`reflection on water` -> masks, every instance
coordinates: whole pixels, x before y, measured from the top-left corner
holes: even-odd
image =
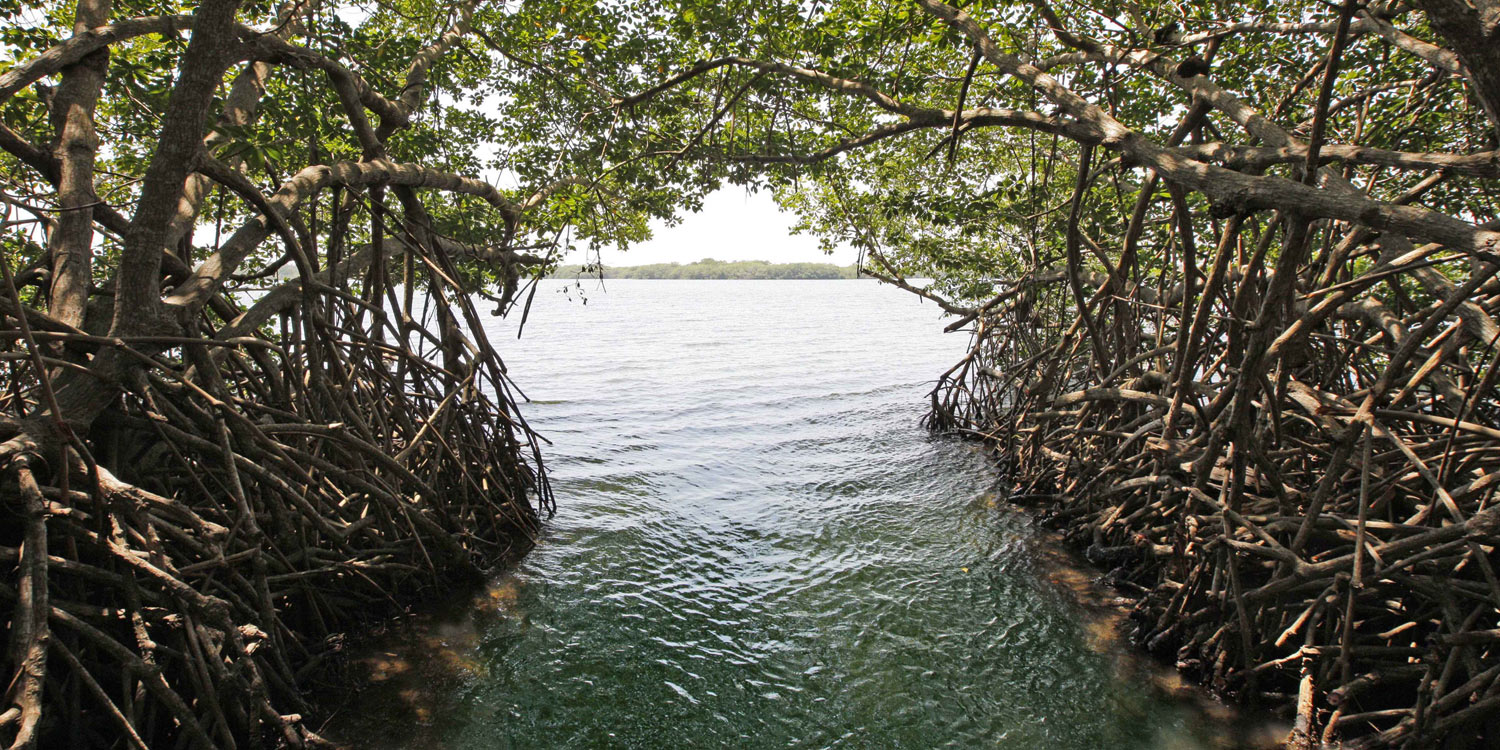
[[[1068,565],[1023,515],[998,502],[991,464],[971,445],[930,438],[916,425],[931,377],[961,355],[964,339],[942,335],[935,310],[902,293],[865,282],[619,282],[584,306],[540,293],[524,338],[497,329],[512,375],[533,399],[527,417],[554,442],[549,452],[560,509],[537,549],[457,615],[416,621],[357,665],[373,685],[341,711],[329,733],[361,746],[441,748],[568,747],[1232,747],[1259,739],[1233,731],[1190,692],[1122,650],[1117,638],[1119,609],[1079,594],[1095,591],[1087,575]]]

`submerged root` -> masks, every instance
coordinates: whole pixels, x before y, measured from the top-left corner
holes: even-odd
[[[10,574],[0,584],[0,607],[10,647],[3,664],[9,687],[0,727],[6,746],[229,747],[248,744],[316,745],[302,689],[339,648],[343,633],[465,580],[524,550],[551,501],[533,434],[518,415],[499,362],[466,296],[441,289],[441,274],[433,274],[427,303],[392,313],[349,292],[347,282],[261,296],[264,324],[245,327],[242,307],[220,298],[199,336],[141,343],[113,340],[46,323],[4,343],[15,355],[0,362],[6,388],[0,399],[1,460],[0,557]],[[140,363],[111,405],[86,426],[50,420],[51,380],[59,369],[80,369],[107,349]],[[421,259],[442,270],[448,260],[437,252]]]
[[[1500,510],[1492,499],[1500,477],[1500,438],[1495,341],[1481,338],[1500,300],[1481,287],[1495,271],[1488,267],[1468,282],[1387,308],[1377,297],[1352,298],[1390,275],[1383,268],[1300,293],[1315,306],[1290,306],[1283,322],[1251,319],[1274,285],[1252,265],[1215,271],[1200,285],[1185,285],[1169,271],[1143,284],[1074,267],[1070,274],[1043,269],[1007,284],[997,299],[975,312],[975,346],[933,390],[929,425],[990,441],[1015,485],[1015,501],[1036,506],[1117,583],[1138,596],[1133,616],[1138,642],[1224,694],[1286,709],[1296,725],[1288,744],[1302,748],[1343,741],[1347,747],[1486,746],[1500,738],[1500,558]],[[1233,222],[1223,246],[1234,250],[1240,221]],[[1086,295],[1071,294],[1064,283],[1071,274]]]

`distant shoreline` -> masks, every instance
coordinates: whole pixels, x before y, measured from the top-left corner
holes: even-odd
[[[825,263],[773,263],[766,261],[719,261],[710,258],[687,264],[667,263],[627,266],[569,265],[559,267],[550,275],[554,278],[599,278],[610,279],[708,280],[837,280],[858,278],[854,265],[842,266]]]

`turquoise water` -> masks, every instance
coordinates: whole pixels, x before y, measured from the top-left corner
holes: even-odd
[[[536,550],[452,618],[425,623],[369,663],[378,686],[342,711],[334,726],[363,745],[432,748],[880,747],[1127,748],[1202,747],[1230,744],[1195,702],[1171,698],[1154,686],[1158,675],[1121,652],[1107,617],[1083,605],[1028,518],[996,501],[999,478],[974,445],[930,437],[917,425],[933,378],[963,354],[966,337],[942,334],[939,312],[910,295],[866,281],[795,282],[619,281],[563,295],[552,281],[537,296],[524,337],[516,341],[513,320],[491,331],[517,383],[533,401],[524,413],[552,443],[546,452],[560,508]]]

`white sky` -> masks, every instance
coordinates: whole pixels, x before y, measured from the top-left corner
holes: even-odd
[[[680,224],[669,227],[660,222],[652,222],[653,238],[622,252],[612,247],[600,250],[605,266],[620,266],[670,262],[689,263],[710,257],[722,261],[763,260],[780,263],[813,262],[847,265],[856,262],[857,250],[847,247],[839,248],[831,255],[825,255],[812,235],[790,233],[796,217],[779,208],[767,192],[752,194],[740,187],[729,186],[708,196],[701,212],[686,214]],[[565,263],[582,263],[584,253],[580,251],[567,256]]]

